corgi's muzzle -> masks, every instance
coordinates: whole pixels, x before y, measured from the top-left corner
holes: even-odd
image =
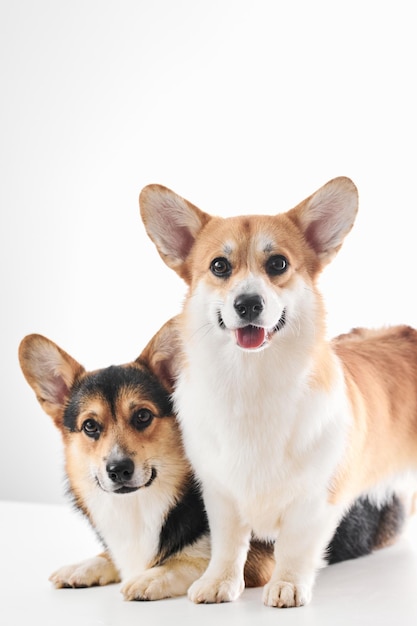
[[[97,475],[96,480],[100,488],[105,491],[117,494],[127,494],[132,493],[143,487],[149,487],[153,482],[157,475],[157,471],[154,466],[144,467],[139,471],[135,471],[135,465],[133,461],[129,456],[116,459],[110,459],[107,461],[103,475]]]
[[[286,310],[285,307],[277,323],[271,328],[267,328],[262,325],[261,315],[264,310],[264,302],[261,296],[257,294],[241,294],[234,299],[233,307],[237,317],[237,326],[234,330],[236,342],[239,347],[245,350],[258,350],[267,346],[272,336],[283,328],[286,322]],[[219,310],[218,317],[218,323],[221,328],[227,329],[221,314]]]

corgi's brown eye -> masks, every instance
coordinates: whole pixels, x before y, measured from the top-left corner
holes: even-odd
[[[101,426],[93,419],[87,419],[82,425],[82,431],[89,437],[97,440],[99,437],[101,433]]]
[[[266,263],[266,271],[269,275],[274,276],[282,274],[288,269],[289,263],[286,257],[282,255],[274,255],[269,258]]]
[[[210,268],[211,272],[216,276],[224,278],[230,276],[232,269],[230,262],[226,258],[222,257],[219,257],[214,259],[211,263]]]
[[[138,430],[143,430],[149,426],[153,420],[154,416],[150,410],[142,408],[135,412],[132,417],[131,422],[134,428]]]

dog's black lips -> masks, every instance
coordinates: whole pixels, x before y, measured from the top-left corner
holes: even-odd
[[[113,493],[118,494],[127,494],[132,493],[138,490],[141,487],[132,487],[124,486],[114,491],[113,492]]]
[[[273,328],[271,334],[279,331],[285,326],[286,322],[286,309],[284,309],[280,318],[277,323]],[[220,328],[225,329],[226,329],[226,327],[222,318],[221,315],[220,311],[218,311],[218,323]]]
[[[148,481],[144,485],[140,485],[135,487],[132,487],[128,485],[124,485],[116,490],[111,492],[118,495],[128,494],[133,493],[141,488],[145,487],[149,487],[153,482],[157,476],[157,472],[156,468],[152,466],[151,475]],[[105,491],[108,491],[102,487],[97,477],[96,479],[97,484]]]
[[[218,323],[220,327],[221,328],[225,329],[226,328],[223,320],[221,316],[221,314],[219,310],[218,312]]]
[[[286,321],[286,309],[284,309],[280,318],[278,322],[275,327],[274,327],[272,332],[277,332],[281,330],[285,325]]]
[[[157,475],[157,471],[155,467],[152,466],[151,474],[150,478],[146,484],[145,483],[144,487],[148,487],[152,484],[155,479]]]

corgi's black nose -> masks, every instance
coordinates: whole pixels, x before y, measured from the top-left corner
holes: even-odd
[[[106,470],[110,479],[115,483],[125,483],[129,481],[132,477],[134,472],[134,465],[133,461],[129,458],[125,458],[118,461],[114,462],[109,461],[106,466]]]
[[[246,295],[242,296],[238,296],[234,303],[234,307],[237,313],[241,319],[251,322],[255,320],[259,316],[263,309],[263,301],[259,295]]]

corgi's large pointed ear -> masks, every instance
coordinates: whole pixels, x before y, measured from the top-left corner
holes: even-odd
[[[178,316],[171,319],[163,325],[161,329],[155,334],[146,346],[136,361],[145,365],[161,382],[170,393],[173,389],[174,384],[178,375],[181,358],[181,345],[178,327],[179,320]]]
[[[32,334],[25,337],[20,344],[18,353],[21,369],[28,383],[32,388],[40,404],[45,412],[52,417],[57,427],[61,429],[64,408],[74,382],[85,370],[81,365],[49,339],[41,335]]]
[[[161,257],[168,266],[173,269],[188,283],[190,278],[187,268],[186,260],[198,234],[206,223],[212,218],[189,202],[164,186],[152,184],[145,187],[140,193],[139,202],[141,216],[148,235],[155,245]]]
[[[345,237],[351,229],[354,223],[358,208],[358,191],[353,182],[348,177],[339,177],[330,181],[296,207],[288,212],[288,216],[300,227],[308,243],[312,247],[323,264],[329,262],[335,255],[341,246]]]

